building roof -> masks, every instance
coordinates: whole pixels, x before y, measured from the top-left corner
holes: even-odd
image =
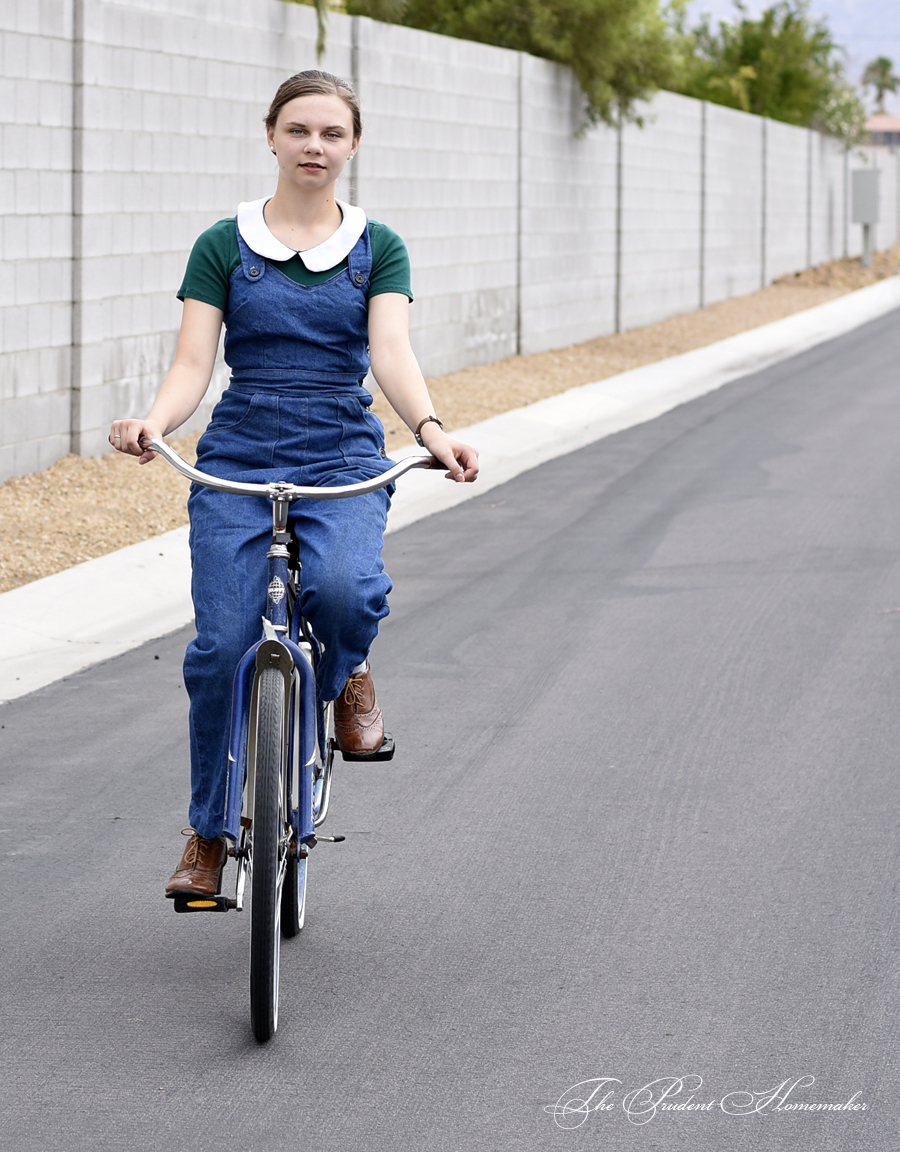
[[[900,132],[900,115],[874,114],[868,118],[866,125],[866,129],[871,132]]]

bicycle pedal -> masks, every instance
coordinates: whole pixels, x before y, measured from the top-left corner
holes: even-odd
[[[210,896],[203,896],[192,894],[176,894],[173,898],[174,909],[176,913],[210,912],[225,912],[236,906],[233,901],[221,894]]]
[[[395,750],[395,743],[391,734],[385,733],[381,745],[370,754],[345,752],[337,748],[345,762],[373,762],[388,761],[393,758]]]

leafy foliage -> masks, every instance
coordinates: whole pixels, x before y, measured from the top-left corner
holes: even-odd
[[[673,6],[674,40],[678,57],[678,89],[682,93],[800,126],[817,126],[852,145],[862,138],[866,115],[861,102],[844,77],[840,52],[824,20],[810,18],[807,0],[779,0],[761,13],[758,19],[751,19],[743,0],[735,0],[736,20],[721,22],[714,30],[706,17],[692,32],[685,29],[683,0]]]
[[[859,98],[844,76],[840,54],[825,21],[809,16],[809,0],[777,0],[756,19],[750,18],[745,0],[734,0],[735,18],[712,27],[707,16],[692,30],[686,26],[687,0],[670,0],[663,11],[658,0],[292,0],[315,6],[319,24],[318,55],[324,48],[327,12],[331,9],[526,52],[570,67],[583,88],[588,121],[640,120],[638,105],[660,87],[797,125],[816,127],[852,145],[864,140],[866,113]],[[884,93],[900,87],[891,61],[881,57],[867,68],[863,82],[874,86],[882,105]]]
[[[861,81],[864,87],[871,87],[875,89],[877,109],[879,113],[885,114],[884,98],[887,93],[896,93],[900,84],[900,78],[893,71],[893,61],[881,55],[869,63],[864,70]]]
[[[638,119],[635,104],[672,80],[672,54],[667,25],[660,11],[658,0],[347,0],[347,11],[455,37],[473,40],[527,52],[568,66],[574,72],[585,95],[589,120],[614,123],[619,116]]]

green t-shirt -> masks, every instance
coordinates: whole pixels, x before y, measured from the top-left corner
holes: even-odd
[[[226,311],[231,273],[240,265],[240,252],[236,234],[235,217],[222,219],[200,235],[194,245],[188,261],[183,282],[177,293],[178,299],[192,298]],[[372,258],[368,297],[386,293],[400,293],[412,300],[409,259],[406,247],[400,236],[387,226],[370,220],[368,224]],[[286,261],[270,261],[273,265],[297,284],[314,285],[328,281],[348,266],[348,258],[324,272],[312,272],[307,269],[298,255]]]

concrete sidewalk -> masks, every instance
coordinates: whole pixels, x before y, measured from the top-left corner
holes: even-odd
[[[636,424],[648,421],[676,406],[860,326],[900,306],[900,277],[894,277],[828,303],[695,351],[578,388],[488,420],[456,433],[481,449],[482,473],[477,485],[453,486],[438,473],[415,472],[400,480],[387,531],[394,531],[480,494],[544,462]],[[187,527],[181,528],[0,595],[0,703],[10,700],[181,627],[192,620]],[[393,452],[395,459],[417,449]]]

